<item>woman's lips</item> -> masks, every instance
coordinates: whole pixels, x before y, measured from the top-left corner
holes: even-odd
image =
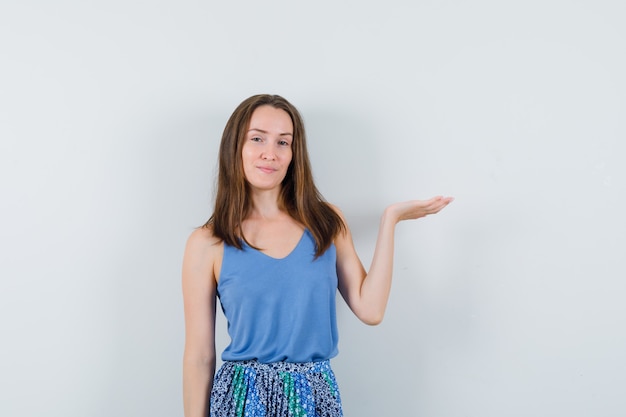
[[[272,173],[276,171],[276,169],[271,167],[259,166],[258,169],[265,173]]]

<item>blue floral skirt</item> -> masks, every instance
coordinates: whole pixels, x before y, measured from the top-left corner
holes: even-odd
[[[278,362],[265,364],[254,361],[224,362],[215,377],[210,402],[210,417],[343,417],[339,390],[329,361],[301,363]]]

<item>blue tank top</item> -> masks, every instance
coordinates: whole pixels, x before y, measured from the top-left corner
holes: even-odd
[[[243,243],[242,250],[225,244],[222,264],[217,291],[223,311],[228,322],[228,331],[232,341],[222,353],[222,360],[234,361],[255,359],[263,363],[283,361],[290,362],[312,362],[326,360],[336,356],[338,339],[335,298],[337,290],[336,249],[334,245],[315,260],[315,243],[309,231],[305,230],[298,244],[289,255],[281,259],[273,258]]]

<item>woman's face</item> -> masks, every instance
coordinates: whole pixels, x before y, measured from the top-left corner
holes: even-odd
[[[253,189],[262,190],[279,189],[288,169],[292,158],[293,124],[288,113],[283,110],[267,105],[263,105],[254,110],[246,134],[242,151],[242,159],[245,178]]]

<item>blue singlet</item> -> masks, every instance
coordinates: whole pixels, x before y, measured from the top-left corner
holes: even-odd
[[[329,359],[337,355],[338,338],[335,300],[337,288],[336,259],[336,250],[334,245],[315,260],[315,243],[309,231],[305,230],[298,244],[289,255],[281,259],[273,258],[243,243],[243,251],[225,244],[223,260],[217,289],[222,308],[227,320],[231,342],[222,355],[223,361],[256,360],[263,363],[283,361],[288,362],[315,362]]]

